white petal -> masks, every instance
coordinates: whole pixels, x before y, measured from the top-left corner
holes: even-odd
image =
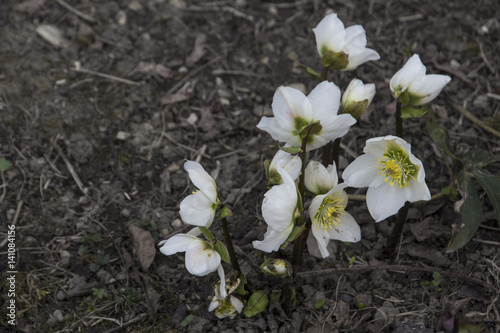
[[[189,176],[194,185],[210,199],[213,203],[217,203],[217,189],[216,184],[214,180],[204,169],[199,163],[192,161],[186,161],[184,165],[184,169],[189,173]]]
[[[397,213],[407,200],[404,190],[398,187],[389,185],[387,182],[382,185],[377,187],[370,187],[367,192],[366,198],[368,209],[370,213],[376,222],[379,222]]]
[[[412,82],[418,81],[425,76],[426,70],[419,57],[417,53],[411,57],[401,69],[391,78],[390,85],[391,91],[400,90],[405,91]]]
[[[166,255],[171,255],[180,252],[185,252],[190,244],[194,241],[198,239],[197,237],[191,235],[183,234],[177,234],[164,241],[162,241],[157,245],[162,246],[159,250]]]
[[[361,232],[360,228],[358,224],[353,217],[349,213],[345,212],[341,217],[341,221],[340,221],[339,225],[333,227],[333,229],[328,230],[328,234],[330,239],[337,240],[345,242],[356,242],[360,241],[361,237]]]
[[[273,97],[272,108],[275,118],[279,126],[291,132],[297,129],[295,120],[299,118],[306,121],[308,123],[312,121],[313,117],[313,112],[311,104],[305,95],[299,90],[294,88],[281,86],[277,89]]]
[[[323,45],[328,50],[335,52],[339,52],[343,49],[344,45],[345,33],[344,25],[337,15],[333,13],[323,18],[313,31],[315,34],[318,53],[322,56],[321,52]]]
[[[238,313],[241,313],[243,309],[244,305],[241,300],[231,295],[230,297],[230,301],[231,303]]]
[[[423,97],[415,105],[422,105],[427,103],[431,101],[438,96],[441,91],[451,79],[451,77],[444,75],[434,75],[432,74],[424,76],[421,80],[411,83],[408,88],[408,92],[415,95]]]
[[[275,155],[270,163],[269,168],[270,179],[271,178],[278,173],[277,168],[277,164],[280,163],[284,170],[289,173],[293,180],[296,180],[299,176],[301,172],[301,167],[302,163],[300,157],[297,155],[292,155],[280,149],[279,149]]]
[[[210,312],[216,309],[219,305],[219,300],[214,296],[209,306],[208,311]]]
[[[209,227],[212,223],[215,215],[215,208],[213,203],[203,192],[199,191],[188,196],[181,201],[180,206],[180,215],[182,220],[186,223],[192,225]]]
[[[331,168],[328,170],[320,163],[316,161],[311,161],[308,165],[305,170],[305,185],[308,190],[316,195],[321,194],[325,194],[336,185],[337,179],[337,175],[336,168]]]
[[[342,69],[345,70],[349,70],[357,68],[360,65],[366,62],[380,59],[380,55],[374,50],[367,48],[364,49],[357,52],[350,52],[348,60],[349,62],[346,68]]]
[[[339,107],[341,95],[340,90],[334,83],[327,81],[323,81],[314,88],[307,97],[311,104],[313,109],[314,116],[314,120],[319,120],[323,127],[323,122],[324,122],[331,117],[337,115]]]
[[[221,259],[220,255],[215,251],[204,241],[199,239],[190,243],[186,251],[185,259],[186,269],[192,274],[198,276],[203,276],[215,271],[218,267],[220,265]]]
[[[273,139],[282,142],[294,142],[293,135],[290,129],[285,129],[279,125],[274,117],[262,117],[260,121],[257,125],[257,129],[258,128],[270,134]],[[294,139],[297,141],[298,139]]]
[[[317,226],[313,224],[311,228],[311,231],[313,235],[316,239],[318,246],[319,249],[323,258],[325,258],[329,256],[330,255],[327,249],[329,241],[330,241],[329,235],[327,231],[322,228]]]
[[[262,241],[253,241],[252,243],[255,248],[262,251],[269,253],[273,251],[277,251],[280,247],[287,239],[293,229],[294,225],[292,222],[288,227],[282,231],[277,231],[269,227],[266,232]]]
[[[342,177],[346,183],[350,186],[359,188],[366,187],[378,186],[384,183],[384,178],[379,174],[378,163],[379,157],[371,154],[363,154],[357,158],[349,165],[346,168],[342,174]]]
[[[406,194],[408,201],[413,202],[423,200],[427,201],[431,199],[431,195],[428,187],[425,182],[422,182],[415,181],[411,182],[409,187],[405,189],[410,192]]]
[[[320,121],[323,128],[319,135],[319,136],[323,136],[331,141],[337,138],[344,136],[349,131],[350,127],[356,123],[356,119],[349,114],[343,114],[336,116],[332,116],[325,120]]]
[[[349,27],[345,29],[345,44],[343,50],[346,53],[350,55],[353,51],[358,52],[365,49],[367,40],[366,39],[366,34],[364,28],[360,25],[355,25]]]
[[[221,299],[225,299],[227,297],[226,288],[226,283],[225,274],[223,268],[221,264],[220,263],[217,269],[220,280],[220,282],[219,295]]]
[[[262,205],[262,215],[267,224],[276,231],[282,231],[288,228],[290,224],[294,224],[293,223],[297,202],[297,194],[295,184],[290,175],[279,166],[278,167],[278,171],[282,177],[284,183],[280,185],[276,185],[267,192],[266,193]]]

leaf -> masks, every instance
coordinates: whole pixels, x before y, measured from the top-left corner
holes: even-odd
[[[427,108],[424,107],[420,108],[406,107],[402,107],[401,112],[401,117],[404,119],[415,118],[419,118],[423,116],[427,113]]]
[[[214,239],[214,237],[212,233],[208,230],[208,228],[201,226],[199,228],[202,233],[203,233],[207,240],[209,240],[209,241]]]
[[[9,161],[3,158],[0,158],[0,172],[5,171],[6,171],[12,167],[12,163]]]
[[[482,215],[482,205],[477,193],[474,182],[468,173],[462,170],[458,176],[459,184],[463,198],[463,203],[460,209],[461,217],[461,222],[452,226],[452,236],[445,253],[450,253],[457,250],[467,244],[475,233],[479,226]]]
[[[279,147],[279,149],[291,154],[297,154],[303,151],[302,150],[300,147]]]
[[[143,229],[134,224],[130,224],[128,228],[132,236],[133,241],[133,245],[136,251],[138,259],[142,269],[147,272],[150,266],[154,260],[156,253],[155,242],[153,237],[150,232]]]
[[[214,247],[215,251],[218,252],[221,257],[222,260],[227,263],[230,263],[230,258],[227,250],[223,243],[221,241],[217,241],[217,242]]]
[[[464,159],[466,163],[472,166],[483,167],[484,167],[491,163],[495,162],[500,161],[500,156],[498,155],[491,155],[489,151],[484,150],[480,149],[472,149],[474,150],[470,150],[464,154]]]
[[[318,299],[315,303],[315,305],[314,305],[316,309],[318,309],[322,307],[324,305],[325,301],[325,300],[321,298],[322,299]]]
[[[313,79],[321,80],[321,76],[318,72],[311,68],[301,64],[298,64],[293,67],[303,70],[305,72]]]
[[[179,324],[183,327],[187,326],[193,319],[195,317],[191,314],[190,314]]]
[[[243,311],[245,316],[249,318],[263,311],[264,311],[268,304],[269,300],[268,294],[267,291],[263,290],[259,290],[254,293],[253,293],[248,301],[248,302]]]
[[[224,205],[221,209],[219,213],[219,219],[220,219],[232,216],[232,212],[228,207]]]
[[[449,148],[447,142],[447,133],[445,128],[436,123],[434,116],[430,113],[431,116],[427,117],[426,124],[427,129],[429,133],[433,140],[438,146],[441,149],[450,156],[455,157]]]
[[[313,135],[318,134],[322,129],[323,128],[319,121],[317,121],[303,128],[299,134],[300,138],[305,139],[303,138],[309,137]]]
[[[480,169],[476,169],[472,172],[475,177],[481,186],[483,187],[487,194],[489,199],[493,206],[495,211],[498,224],[500,225],[500,179],[497,177],[488,173],[484,170]]]

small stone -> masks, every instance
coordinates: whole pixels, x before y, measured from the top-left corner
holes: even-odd
[[[122,208],[121,214],[123,217],[128,218],[130,215],[130,210],[125,208],[123,210]]]
[[[182,223],[180,219],[175,219],[171,222],[171,226],[175,229],[181,228],[182,227]]]
[[[119,131],[116,135],[116,139],[121,140],[121,141],[125,140],[130,137],[130,133],[125,132],[123,131]]]
[[[372,305],[372,299],[371,295],[362,293],[357,295],[356,294],[354,303],[356,307],[356,308],[360,309],[363,308],[368,307]]]
[[[300,91],[305,94],[307,94],[307,89],[305,85],[306,84],[300,83],[293,83],[288,85],[289,87],[294,88]]]
[[[133,1],[129,3],[128,8],[133,11],[137,12],[142,10],[143,8],[140,2],[138,1]]]
[[[287,54],[288,61],[289,60],[294,62],[298,61],[299,58],[297,53],[294,51],[292,51]]]
[[[179,165],[175,164],[177,163],[172,163],[167,169],[169,170],[167,171],[173,172],[178,171],[180,169]]]
[[[57,300],[62,301],[66,299],[66,293],[62,290],[58,290],[56,294],[56,298]]]
[[[69,264],[71,255],[70,252],[69,252],[65,250],[61,250],[59,253],[61,258],[60,262],[60,266],[64,267],[68,265]]]
[[[64,316],[63,315],[62,310],[58,309],[59,310],[55,310],[53,313],[54,318],[58,321],[59,321],[59,322],[64,320]]]
[[[119,25],[124,26],[127,22],[127,16],[125,11],[121,10],[116,15],[116,20]]]

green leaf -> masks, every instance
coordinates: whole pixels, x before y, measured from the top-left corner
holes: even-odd
[[[223,243],[221,241],[217,241],[217,242],[214,247],[215,251],[220,255],[222,260],[227,263],[230,263],[230,258],[227,250]]]
[[[458,176],[458,182],[461,189],[463,203],[460,209],[461,217],[461,222],[452,226],[452,236],[445,253],[450,253],[457,250],[467,244],[475,233],[479,226],[482,215],[482,205],[477,193],[474,182],[468,173],[461,171]]]
[[[280,249],[285,249],[288,244],[298,238],[302,233],[305,228],[305,223],[300,226],[295,226],[285,242],[280,246]]]
[[[232,216],[232,212],[225,204],[221,209],[219,213],[219,219],[220,219]]]
[[[237,288],[235,292],[239,295],[241,295],[243,296],[247,294],[247,291],[245,290],[245,286],[247,283],[247,281],[245,276],[242,272],[240,275],[240,283]]]
[[[423,107],[419,108],[408,107],[404,106],[406,107],[402,107],[401,112],[401,116],[403,119],[414,118],[419,118],[423,116],[427,113],[427,108]]]
[[[209,241],[214,239],[214,237],[212,233],[207,229],[209,228],[203,227],[199,227],[200,231],[203,233],[207,240],[209,240]]]
[[[0,172],[5,171],[6,171],[12,167],[12,163],[9,161],[3,158],[0,158]]]
[[[183,327],[187,326],[193,319],[195,317],[191,314],[190,314],[179,324]]]
[[[248,301],[248,302],[243,311],[245,316],[249,318],[265,310],[267,306],[269,301],[268,292],[264,290],[259,290],[254,293],[251,296]]]
[[[499,177],[489,174],[485,170],[481,169],[476,169],[472,172],[475,177],[479,183],[484,189],[486,191],[487,195],[493,206],[495,211],[498,224],[500,225],[500,181]]]
[[[464,154],[464,159],[467,164],[471,166],[482,167],[484,167],[491,163],[495,162],[500,161],[500,155],[491,155],[489,151],[484,150],[480,149],[472,149],[474,150],[470,150]]]
[[[448,146],[447,141],[447,133],[445,128],[436,123],[433,113],[429,113],[426,122],[426,126],[430,136],[437,145],[441,149],[447,154],[455,158],[455,155],[451,151]]]
[[[315,305],[314,305],[316,309],[318,309],[322,307],[324,305],[325,301],[324,299],[318,299],[315,303]]]

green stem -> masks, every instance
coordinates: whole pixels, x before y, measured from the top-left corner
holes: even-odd
[[[327,75],[329,70],[328,68],[324,67],[321,74],[321,81],[325,81],[327,79]]]
[[[401,103],[399,99],[397,99],[396,104],[396,136],[403,138],[403,120],[401,114]]]
[[[227,248],[232,266],[235,271],[241,272],[241,270],[239,266],[235,252],[231,239],[227,224],[227,220],[225,217],[221,219],[224,235],[227,247]]]

